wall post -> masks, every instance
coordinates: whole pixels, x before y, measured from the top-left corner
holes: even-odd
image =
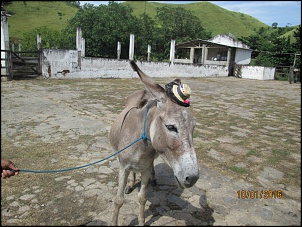
[[[170,63],[173,64],[174,64],[175,54],[175,40],[171,40],[170,53]]]
[[[130,38],[129,53],[129,60],[133,60],[134,58],[134,34],[130,34]]]

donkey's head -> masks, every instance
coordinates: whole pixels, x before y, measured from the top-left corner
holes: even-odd
[[[193,144],[193,132],[196,122],[186,106],[190,105],[176,93],[175,93],[183,102],[183,106],[180,100],[175,100],[171,95],[173,91],[177,92],[177,86],[181,86],[181,81],[178,79],[169,84],[172,90],[168,91],[158,84],[151,78],[140,70],[134,61],[130,61],[131,66],[138,74],[141,80],[144,84],[147,90],[151,92],[152,96],[157,100],[157,106],[150,128],[150,134],[152,145],[154,148],[167,163],[172,167],[174,174],[179,186],[187,188],[193,186],[199,178],[199,169],[194,147]]]

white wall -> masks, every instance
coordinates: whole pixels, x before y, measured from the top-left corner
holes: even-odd
[[[240,41],[237,41],[230,37],[226,35],[222,35],[220,34],[208,40],[209,41],[215,43],[224,45],[228,46],[242,48],[247,49],[251,48],[249,46],[245,44]]]
[[[274,80],[275,68],[273,67],[254,66],[242,66],[241,71],[241,77],[244,78],[248,79],[267,80]]]
[[[42,75],[45,77],[49,77],[48,68],[50,65],[51,69],[51,78],[130,78],[137,77],[137,74],[131,68],[128,60],[123,60],[100,58],[93,58],[87,57],[81,58],[80,65],[78,61],[78,54],[77,50],[63,50],[43,49]],[[147,74],[152,77],[213,77],[228,76],[228,67],[215,65],[205,65],[197,66],[182,64],[171,64],[164,62],[142,62],[138,61],[137,64]],[[64,75],[60,73],[64,70],[68,70],[71,72]]]
[[[99,58],[82,57],[79,63],[78,50],[67,50],[47,49],[43,49],[42,74],[45,77],[49,77],[48,68],[50,65],[51,69],[51,78],[137,78],[137,73],[132,70],[128,60],[123,60]],[[138,61],[137,64],[146,74],[152,77],[228,77],[228,66],[224,65],[211,65],[207,64],[203,65],[173,64],[165,62],[142,62]],[[252,79],[267,80],[274,79],[274,74],[275,68],[251,66],[242,66],[242,78]],[[60,73],[64,70],[69,70],[69,72],[64,75]]]
[[[250,64],[251,56],[252,51],[251,50],[239,49],[237,47],[235,57],[235,63],[238,64],[246,65]]]
[[[51,69],[51,77],[57,77],[61,75],[62,70],[68,70],[71,72],[75,72],[80,71],[80,68],[78,62],[78,51],[76,50],[54,49],[43,49],[42,66],[42,75],[46,77],[49,77],[48,68],[50,65]]]

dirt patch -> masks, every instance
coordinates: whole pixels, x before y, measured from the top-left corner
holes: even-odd
[[[296,192],[301,190],[301,83],[291,84],[280,81],[264,81],[229,78],[185,78],[181,80],[192,88],[191,111],[197,120],[194,136],[194,142],[199,162],[207,164],[211,168],[224,175],[243,180],[251,184],[272,189],[283,189],[285,197],[301,202],[301,194]],[[1,83],[1,158],[10,158],[22,169],[51,170],[69,168],[94,162],[112,154],[108,139],[108,133],[115,118],[122,109],[126,97],[134,91],[145,88],[139,79],[75,79],[71,80],[41,80],[11,81]],[[1,225],[81,225],[89,222],[98,214],[104,211],[111,212],[111,203],[116,191],[117,166],[113,158],[104,163],[65,173],[45,174],[21,173],[19,177],[1,180]],[[163,86],[175,78],[156,79]],[[128,210],[130,217],[136,211]],[[154,210],[158,211],[159,207],[155,205]],[[110,224],[102,221],[102,225]]]

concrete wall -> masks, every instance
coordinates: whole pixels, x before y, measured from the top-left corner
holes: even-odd
[[[267,80],[274,80],[275,68],[273,67],[254,66],[242,66],[241,71],[241,77],[244,78],[248,79]]]
[[[207,41],[209,41],[215,43],[224,45],[229,46],[241,48],[247,49],[251,48],[249,46],[245,44],[240,41],[237,41],[230,37],[226,35],[219,34],[212,38]]]
[[[250,64],[251,56],[252,52],[251,50],[241,49],[237,49],[239,48],[236,49],[235,62],[237,64],[241,64],[246,65]]]
[[[85,57],[79,58],[79,54],[77,50],[63,50],[43,49],[42,76],[54,78],[133,78],[137,78],[137,74],[131,68],[128,60],[123,60],[99,58],[95,58]],[[197,66],[182,64],[173,64],[162,62],[142,62],[138,61],[137,64],[147,74],[152,77],[213,77],[228,76],[228,69],[226,66],[210,65],[205,65]],[[68,74],[63,72],[69,70]]]
[[[137,78],[137,74],[131,68],[128,60],[123,60],[99,58],[79,57],[82,54],[76,50],[43,49],[42,76],[53,78]],[[138,61],[137,64],[146,74],[152,77],[228,77],[228,66],[224,65],[207,65],[209,64],[202,65],[178,64],[172,64],[165,62],[142,62]],[[243,66],[242,69],[242,78],[265,80],[274,79],[274,68]]]
[[[80,67],[78,55],[78,51],[76,50],[50,49],[43,49],[42,58],[42,76],[47,77],[52,77],[56,78],[62,76],[62,71],[64,70],[68,70],[71,72],[76,72],[80,71]]]

